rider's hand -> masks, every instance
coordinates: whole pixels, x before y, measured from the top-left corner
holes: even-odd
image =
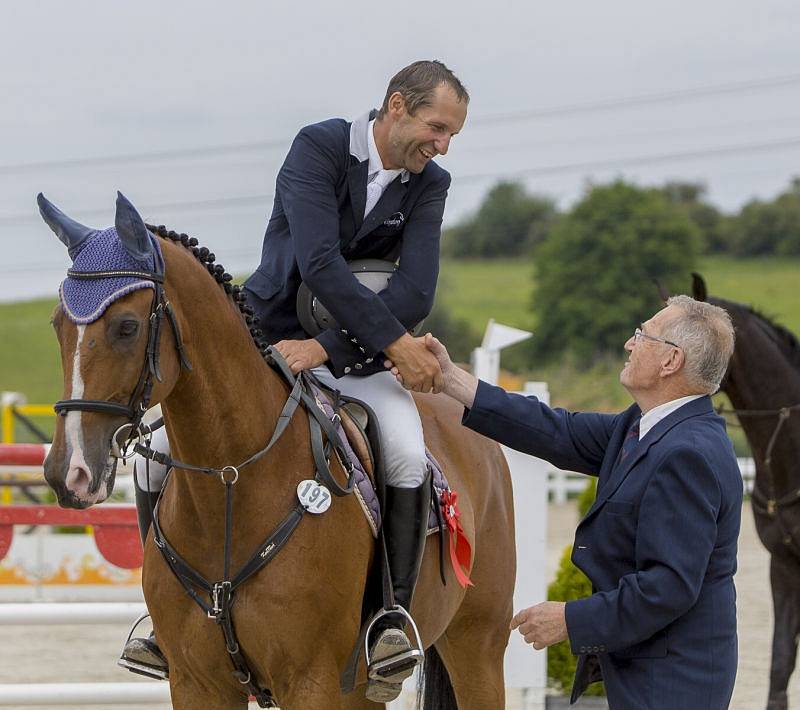
[[[442,371],[438,361],[425,344],[424,339],[420,338],[415,338],[408,334],[405,334],[385,348],[385,352],[388,358],[387,367],[390,367],[401,383],[407,389],[419,392],[440,392],[443,384]]]
[[[302,370],[307,369],[311,369],[323,364],[328,358],[328,354],[322,345],[316,339],[308,339],[304,340],[284,340],[279,342],[273,346],[284,358],[291,369],[292,373],[296,374]]]

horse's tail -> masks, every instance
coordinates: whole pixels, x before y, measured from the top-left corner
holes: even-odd
[[[458,710],[458,708],[449,675],[445,666],[433,644],[426,650],[418,687],[417,707],[423,710]]]

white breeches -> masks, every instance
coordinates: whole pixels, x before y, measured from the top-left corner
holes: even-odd
[[[415,488],[422,484],[427,473],[427,461],[421,421],[412,395],[399,384],[394,376],[388,371],[362,377],[347,375],[336,379],[325,366],[314,368],[313,373],[324,384],[339,390],[343,394],[363,401],[372,408],[378,418],[382,451],[385,463],[386,484],[400,488]]]
[[[379,420],[381,446],[385,462],[386,484],[400,488],[413,488],[423,484],[427,471],[427,461],[421,421],[411,394],[402,387],[389,371],[362,377],[346,375],[336,380],[325,366],[313,369],[314,375],[326,385],[337,389],[343,394],[363,401],[372,408]],[[160,491],[167,472],[166,467],[153,461],[149,462],[149,485],[147,478],[144,458],[137,454],[133,457],[138,485],[143,490]],[[152,448],[158,451],[170,453],[166,430],[163,426],[152,435]]]

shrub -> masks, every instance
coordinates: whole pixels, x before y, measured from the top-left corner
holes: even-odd
[[[567,546],[564,550],[555,579],[548,587],[548,599],[554,601],[570,601],[590,596],[592,592],[591,584],[587,577],[571,562],[571,547]],[[568,640],[548,647],[548,676],[551,682],[565,694],[571,692],[577,658],[572,654]],[[597,478],[592,478],[578,500],[578,507],[581,517],[585,515],[595,498]],[[603,683],[593,683],[586,690],[586,695],[606,695]]]

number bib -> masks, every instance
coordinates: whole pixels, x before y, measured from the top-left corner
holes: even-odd
[[[297,495],[300,502],[308,512],[319,514],[323,513],[330,507],[331,501],[331,495],[326,487],[309,478],[300,482],[297,488]]]

